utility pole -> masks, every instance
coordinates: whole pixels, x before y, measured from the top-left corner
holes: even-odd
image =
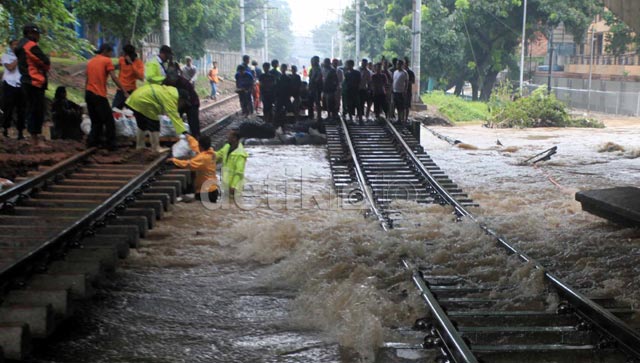
[[[523,95],[524,75],[525,48],[526,44],[525,45],[526,35],[526,29],[527,7],[527,0],[524,0],[523,18],[522,25],[521,57],[520,66],[520,77],[519,81],[520,81],[519,87],[520,91],[520,96]]]
[[[335,55],[334,51],[335,35],[331,37],[331,59],[334,59],[335,58],[334,53]]]
[[[264,38],[264,61],[268,61],[269,57],[268,48],[268,1],[265,1],[264,4],[263,24]]]
[[[342,21],[342,10],[339,14],[338,23],[338,34],[337,32],[338,40],[338,55],[341,60],[345,59],[344,58],[343,51],[343,35],[341,31]]]
[[[414,94],[412,95],[414,103],[420,103],[420,81],[421,59],[421,10],[422,0],[413,0],[413,18],[412,57],[411,63],[412,62],[415,79]]]
[[[162,36],[162,41],[163,45],[170,46],[170,34],[169,11],[169,0],[164,0],[162,9],[161,14]]]
[[[590,111],[591,92],[592,86],[592,73],[594,57],[594,34],[595,30],[592,26],[591,32],[590,51],[589,76],[588,85],[588,97],[587,108],[588,114]]]
[[[554,30],[552,27],[550,30],[550,34],[548,46],[549,52],[548,50],[549,58],[548,80],[547,90],[548,88],[548,93],[550,96],[552,88],[551,85],[551,81],[553,62],[553,36]]]
[[[356,17],[355,22],[356,20],[355,41],[355,60],[356,64],[358,64],[358,60],[360,56],[360,1],[362,0],[355,0],[356,2]]]
[[[241,51],[242,55],[246,54],[245,33],[245,5],[244,0],[240,0],[240,21]]]

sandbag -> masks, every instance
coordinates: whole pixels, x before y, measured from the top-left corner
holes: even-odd
[[[137,132],[137,124],[135,120],[134,116],[129,116],[129,117],[122,113],[116,115],[120,116],[115,120],[116,136],[120,137],[131,138],[135,137]]]
[[[177,159],[186,160],[191,158],[195,156],[195,152],[191,149],[185,135],[180,135],[180,139],[172,147],[172,156]]]
[[[176,132],[173,124],[171,120],[168,116],[162,115],[159,116],[160,120],[160,136],[163,137],[176,137],[178,136]],[[185,128],[187,132],[191,132],[187,123],[184,123]]]
[[[89,116],[85,114],[83,114],[82,117],[82,121],[80,126],[82,131],[85,135],[89,135],[89,134],[91,130],[91,122]]]

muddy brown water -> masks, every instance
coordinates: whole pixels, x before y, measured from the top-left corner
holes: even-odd
[[[397,262],[406,254],[435,267],[434,271],[460,275],[474,280],[522,285],[522,295],[534,295],[544,289],[541,273],[506,256],[471,222],[455,223],[450,210],[437,206],[418,206],[409,202],[397,203],[412,219],[407,230],[383,233],[373,220],[364,220],[362,212],[344,207],[332,196],[331,177],[324,147],[252,146],[246,172],[251,189],[245,193],[246,207],[204,208],[200,203],[179,203],[119,269],[116,278],[71,320],[63,334],[37,351],[37,362],[330,362],[375,361],[383,342],[403,340],[399,327],[408,327],[426,312],[417,295],[403,293],[415,290]],[[633,158],[640,139],[640,128],[635,125],[601,130],[489,130],[474,126],[437,129],[478,148],[474,150],[455,148],[424,131],[422,142],[437,163],[482,206],[472,212],[516,244],[588,294],[613,293],[637,307],[640,280],[635,262],[640,251],[640,232],[621,228],[582,212],[572,196],[577,190],[618,185],[640,185],[640,159]],[[560,153],[537,168],[521,165],[521,160],[556,144]],[[626,152],[599,153],[599,146],[610,141],[623,145]],[[510,266],[513,273],[507,276],[490,265]],[[498,138],[509,151],[504,151],[495,144]]]

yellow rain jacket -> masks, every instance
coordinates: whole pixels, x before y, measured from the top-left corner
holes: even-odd
[[[244,176],[245,166],[248,155],[240,142],[237,148],[230,153],[229,154],[230,144],[226,143],[216,154],[216,162],[222,162],[222,186],[224,191],[228,192],[230,188],[234,188],[238,194],[242,191],[244,181]]]
[[[166,73],[161,63],[160,64],[161,60],[157,56],[153,59],[152,59],[145,63],[144,69],[145,75],[145,84],[151,83],[160,85],[164,81],[166,77]]]
[[[212,192],[218,189],[217,185],[218,181],[216,173],[216,154],[212,148],[202,152],[199,151],[199,142],[192,136],[187,134],[187,140],[191,149],[196,153],[196,156],[188,160],[183,160],[173,159],[173,163],[178,167],[195,171],[196,177],[194,184],[196,193],[204,192],[202,188],[206,181],[208,185],[206,192]]]
[[[159,115],[165,115],[170,118],[177,134],[179,135],[186,131],[183,121],[178,112],[178,101],[179,97],[178,90],[174,87],[170,86],[149,84],[147,83],[133,92],[127,100],[126,105],[130,108],[142,114],[150,119],[159,121]]]

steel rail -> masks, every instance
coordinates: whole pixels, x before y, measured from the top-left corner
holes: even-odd
[[[440,349],[445,349],[449,356],[454,359],[456,363],[477,363],[478,361],[467,344],[464,340],[447,315],[443,308],[439,305],[438,301],[429,288],[421,273],[406,260],[402,258],[402,263],[406,269],[412,272],[412,280],[416,286],[420,291],[421,296],[433,314],[437,326],[436,330],[441,339],[444,344]]]
[[[37,248],[29,252],[0,269],[0,282],[9,280],[20,271],[24,271],[28,265],[36,261],[55,248],[63,245],[65,241],[69,242],[80,233],[92,228],[94,223],[106,217],[109,212],[118,206],[126,204],[137,190],[143,190],[145,183],[161,170],[169,154],[165,151],[143,171],[104,201],[72,224],[54,236],[48,238]],[[96,148],[90,148],[80,154],[67,159],[55,165],[43,173],[33,178],[27,180],[0,194],[0,203],[4,203],[39,186],[58,175],[72,169],[96,151]],[[208,132],[218,132],[231,117],[233,113],[204,128]]]
[[[8,202],[12,199],[44,184],[49,180],[76,167],[78,163],[83,161],[96,152],[97,148],[89,148],[81,153],[57,163],[42,173],[32,178],[26,180],[4,191],[0,192],[0,204]]]
[[[163,153],[140,174],[134,178],[91,211],[84,215],[69,226],[54,236],[48,238],[36,249],[27,253],[0,270],[0,277],[4,279],[22,267],[36,260],[39,256],[55,247],[60,245],[66,240],[71,240],[78,234],[92,227],[93,223],[106,216],[107,213],[117,206],[125,202],[126,198],[137,189],[141,188],[145,182],[155,174],[165,162],[169,153]]]
[[[367,185],[365,176],[358,160],[358,156],[353,145],[346,123],[341,115],[340,120],[344,135],[345,142],[347,143],[354,164],[357,180],[362,192],[366,199],[371,209],[376,216],[382,227],[386,232],[392,227],[388,220],[379,209],[371,192]]]
[[[480,222],[440,186],[404,140],[393,124],[386,120],[389,128],[403,147],[412,161],[448,203],[453,206],[457,213],[461,216],[466,216],[479,225],[486,233],[495,238],[499,245],[509,253],[514,254],[523,262],[532,263],[536,269],[543,271],[545,278],[557,291],[565,299],[576,309],[578,314],[585,318],[618,343],[630,354],[640,360],[640,334],[632,329],[620,319],[554,275],[547,271],[545,267],[512,245],[504,238],[500,236],[493,230]]]
[[[209,110],[209,109],[219,105],[228,103],[230,100],[237,99],[238,95],[237,94],[233,94],[233,95],[228,96],[218,101],[210,103],[206,105],[200,107],[199,111],[204,111]]]

